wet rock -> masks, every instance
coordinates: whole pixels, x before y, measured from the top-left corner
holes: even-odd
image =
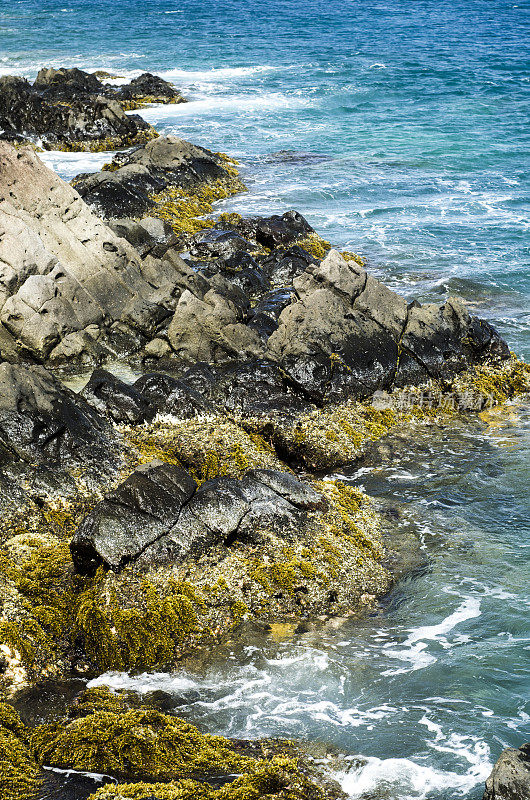
[[[412,383],[418,383],[430,378],[447,381],[473,363],[478,363],[486,357],[509,358],[509,348],[492,327],[484,321],[471,317],[462,302],[454,298],[450,299],[440,307],[433,304],[420,305],[414,302],[409,310],[407,321],[400,343],[401,353],[396,378],[396,385],[401,386]]]
[[[248,316],[248,325],[257,332],[262,340],[266,341],[278,327],[278,321],[281,313],[291,302],[294,293],[294,289],[277,289],[262,296],[260,300],[254,305]]]
[[[77,530],[70,545],[75,569],[83,574],[93,574],[101,563],[116,570],[140,554],[145,548],[169,530],[178,519],[182,509],[193,495],[198,486],[187,472],[173,465],[158,461],[154,461],[137,468],[132,475],[114,491],[107,495],[83,521]],[[191,533],[186,541],[190,550],[196,542]]]
[[[264,532],[274,531],[284,540],[294,537],[305,519],[305,512],[309,509],[322,508],[325,504],[321,495],[292,476],[272,470],[249,470],[241,480],[223,477],[207,481],[198,489],[189,503],[183,510],[176,524],[163,536],[143,551],[140,556],[141,562],[150,566],[182,561],[192,550],[188,544],[190,540],[200,543],[200,547],[208,549],[217,544],[228,547],[238,540],[249,543],[260,544]]]
[[[143,73],[128,84],[120,88],[117,92],[117,96],[120,102],[124,104],[129,103],[134,107],[134,101],[138,104],[143,104],[147,102],[152,103],[177,104],[187,102],[180,92],[170,83],[158,76],[148,73]]]
[[[127,115],[115,99],[100,92],[101,85],[96,78],[78,70],[51,70],[42,70],[33,86],[26,80],[11,76],[0,77],[0,125],[6,138],[20,138],[38,141],[49,149],[89,150],[94,149],[113,149],[146,142],[156,134],[149,124],[136,115]]]
[[[162,373],[147,373],[137,380],[133,388],[149,401],[150,407],[163,414],[170,414],[181,419],[194,417],[202,414],[213,413],[216,409],[208,400],[185,382]]]
[[[307,409],[309,405],[306,400],[289,385],[278,365],[272,362],[260,359],[241,363],[229,364],[218,369],[214,385],[210,387],[210,396],[215,403],[229,411],[236,411],[245,416],[259,416],[277,413],[287,416],[293,416]]]
[[[320,403],[339,401],[349,396],[368,397],[376,391],[423,381],[430,377],[447,379],[472,364],[493,356],[508,357],[508,349],[497,334],[484,330],[484,326],[472,319],[459,301],[450,298],[443,306],[413,304],[408,308],[404,299],[382,285],[354,261],[346,261],[333,249],[320,264],[311,264],[304,273],[292,281],[299,300],[287,306],[280,316],[278,328],[268,340],[269,356],[278,361],[291,380],[313,400]]]
[[[189,246],[189,251],[192,258],[203,259],[213,259],[220,258],[225,259],[242,252],[250,252],[253,248],[253,244],[234,231],[227,231],[212,229],[205,234],[203,233],[195,236]]]
[[[207,262],[192,262],[186,259],[190,263],[196,268],[201,270],[201,274],[208,279],[219,273],[235,287],[241,290],[250,297],[259,295],[268,288],[269,283],[263,271],[255,259],[246,252],[241,251],[225,258]]]
[[[226,170],[219,155],[174,136],[160,137],[129,153],[118,154],[111,165],[112,169],[78,176],[74,181],[76,189],[87,203],[96,209],[97,213],[106,218],[139,217],[148,214],[158,203],[152,197],[169,189],[178,189],[188,193],[198,188],[221,181],[227,187],[241,188],[242,184]]]
[[[317,260],[301,247],[297,245],[287,248],[279,248],[273,251],[270,256],[261,262],[262,268],[273,286],[290,286],[295,278],[302,274],[311,264],[318,264]]]
[[[104,474],[105,470],[114,468],[119,464],[117,438],[108,422],[81,398],[63,386],[41,366],[23,366],[4,363],[0,365],[0,445],[11,458],[30,464],[37,464],[59,469],[72,466],[85,468],[91,467]]]
[[[495,765],[491,774],[486,782],[486,789],[482,800],[528,800],[530,796],[530,743],[522,745],[519,749],[511,748],[504,750]]]
[[[242,219],[235,225],[235,229],[244,237],[265,248],[272,249],[282,246],[288,246],[314,232],[314,230],[299,212],[292,210],[280,215],[273,215],[269,217],[262,217]]]
[[[260,542],[260,530],[276,530],[278,535],[285,539],[295,535],[306,511],[324,507],[323,498],[315,491],[292,476],[271,470],[249,470],[241,480],[225,477],[208,480],[198,488],[191,475],[178,467],[157,460],[137,469],[128,479],[96,506],[80,525],[71,543],[72,556],[76,570],[83,574],[93,574],[101,563],[117,571],[131,560],[140,559],[142,564],[158,566],[165,563],[180,563],[193,554],[199,555],[215,545],[223,544],[228,546],[237,540]]]
[[[117,423],[136,424],[153,417],[155,410],[146,398],[134,387],[129,385],[103,369],[96,369],[92,374],[88,382],[82,391],[81,396],[100,413],[108,416]]]

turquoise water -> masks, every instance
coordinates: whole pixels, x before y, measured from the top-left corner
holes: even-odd
[[[151,108],[143,114],[160,129],[239,157],[250,192],[219,204],[219,209],[264,214],[298,208],[328,240],[365,255],[370,270],[405,295],[437,301],[452,293],[464,297],[474,311],[492,320],[519,354],[530,357],[529,168],[529,3],[469,0],[460,3],[401,0],[381,2],[218,2],[63,0],[5,0],[0,7],[0,72],[33,75],[45,64],[107,69],[127,78],[149,69],[173,81],[192,100],[188,105]],[[397,442],[381,469],[367,467],[347,478],[399,511],[399,525],[420,535],[428,562],[425,569],[401,582],[373,618],[278,642],[270,638],[237,644],[220,659],[191,672],[135,678],[138,688],[164,687],[180,697],[178,711],[209,730],[243,736],[286,735],[331,742],[348,756],[361,754],[370,759],[363,765],[347,760],[339,776],[350,795],[398,798],[480,798],[484,779],[503,747],[530,739],[528,483],[530,409],[518,406],[488,427],[478,422],[450,430],[424,432],[414,444]],[[106,155],[48,153],[45,160],[66,178],[104,163]],[[111,676],[116,686],[131,683],[127,676]]]

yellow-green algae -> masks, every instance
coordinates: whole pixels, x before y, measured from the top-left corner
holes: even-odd
[[[89,800],[329,800],[345,796],[336,787],[323,789],[301,771],[296,760],[287,757],[273,756],[271,760],[258,762],[251,772],[239,776],[219,789],[206,783],[188,779],[163,784],[143,783],[108,785],[98,790]]]
[[[228,171],[226,162],[223,165],[228,175],[189,190],[177,187],[170,187],[159,193],[151,195],[151,200],[156,204],[154,209],[149,209],[149,214],[160,218],[168,222],[176,234],[193,234],[203,229],[210,228],[216,223],[214,219],[203,219],[207,215],[213,213],[213,203],[218,200],[223,199],[242,191],[246,191],[246,187],[240,179]]]
[[[184,800],[194,798],[205,800],[250,800],[267,797],[285,800],[321,800],[342,796],[338,787],[329,786],[330,792],[326,793],[308,773],[308,764],[299,765],[299,754],[290,742],[268,741],[253,743],[233,742],[225,738],[202,733],[194,726],[180,719],[141,705],[138,700],[125,693],[112,693],[105,686],[85,691],[66,719],[38,727],[31,736],[32,748],[40,763],[61,768],[103,772],[122,779],[140,782],[104,786],[93,795],[94,800],[107,800],[151,798],[158,800]],[[218,790],[204,781],[218,775],[236,778]]]
[[[74,718],[39,726],[31,735],[31,744],[39,763],[62,768],[102,772],[124,778],[155,780],[169,780],[212,771],[238,771],[252,766],[252,761],[236,752],[227,739],[198,732],[196,727],[180,719],[147,707],[118,709],[110,691],[108,707],[100,689],[94,706],[90,704],[73,709]]]
[[[256,433],[246,431],[230,418],[220,415],[189,420],[168,419],[162,418],[140,426],[122,426],[121,430],[127,440],[135,449],[138,454],[139,463],[144,463],[156,458],[183,466],[200,482],[221,476],[240,477],[247,470],[253,468],[285,469],[285,465],[279,460],[272,446]]]
[[[29,800],[34,797],[41,781],[40,771],[29,746],[29,740],[28,733],[15,710],[8,704],[0,702],[0,797],[4,800]]]
[[[280,452],[291,462],[300,464],[313,471],[320,471],[351,463],[361,457],[369,444],[383,437],[398,425],[443,424],[456,414],[471,410],[476,411],[506,402],[518,395],[530,392],[530,366],[513,356],[504,362],[477,365],[453,379],[452,383],[443,385],[433,380],[419,387],[408,387],[365,401],[348,401],[299,415],[294,421],[285,422],[269,419],[240,419],[246,430],[262,434]]]
[[[159,136],[158,132],[150,125],[149,129],[143,130],[133,136],[123,137],[125,136],[107,137],[100,139],[71,141],[44,142],[43,147],[47,150],[56,150],[66,152],[102,152],[109,151],[142,145]]]

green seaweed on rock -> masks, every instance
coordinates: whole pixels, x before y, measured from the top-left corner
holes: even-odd
[[[41,781],[40,771],[30,749],[27,732],[16,711],[8,704],[0,702],[0,795],[3,800],[31,800],[35,795]]]

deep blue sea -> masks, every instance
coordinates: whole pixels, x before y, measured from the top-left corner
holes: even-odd
[[[530,4],[503,0],[349,0],[210,0],[0,0],[0,73],[33,76],[42,65],[105,69],[126,79],[149,69],[174,82],[191,101],[188,105],[152,107],[142,114],[160,130],[238,157],[249,192],[219,204],[219,210],[266,214],[297,208],[329,241],[364,255],[370,270],[393,288],[421,300],[441,300],[452,294],[465,298],[471,310],[493,321],[517,353],[530,358],[530,134]],[[365,764],[349,759],[339,777],[351,797],[480,799],[486,776],[503,747],[530,740],[530,639],[529,500],[530,408],[520,403],[489,418],[450,430],[427,432],[381,468],[360,470],[347,478],[400,511],[400,525],[420,534],[430,566],[398,585],[375,617],[315,634],[234,646],[233,651],[199,671],[133,679],[138,687],[163,686],[179,697],[191,688],[196,691],[178,712],[211,731],[247,736],[282,735],[332,742],[347,756],[366,755]],[[66,178],[103,164],[109,155],[47,153],[44,160]],[[111,676],[116,685],[131,683],[127,676]]]

